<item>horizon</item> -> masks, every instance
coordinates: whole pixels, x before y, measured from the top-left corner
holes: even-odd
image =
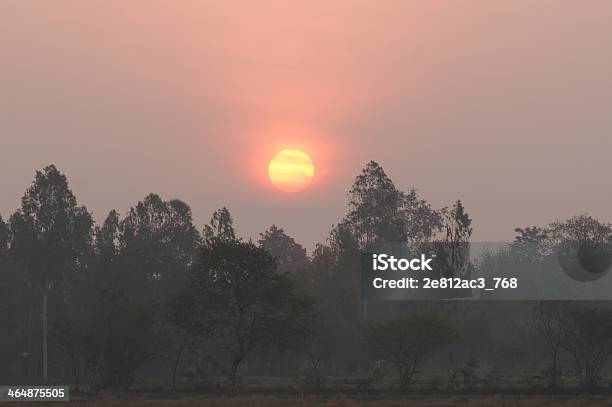
[[[0,10],[0,286],[0,400],[28,406],[31,401],[59,401],[88,406],[272,406],[282,407],[471,406],[612,405],[612,186],[609,167],[612,149],[612,0],[567,1],[411,0],[139,0],[0,0]]]

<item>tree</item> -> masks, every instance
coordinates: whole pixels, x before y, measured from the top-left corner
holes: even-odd
[[[200,240],[200,236],[194,224],[190,207],[185,203],[176,199],[165,201],[155,194],[150,194],[137,204],[118,225],[118,236],[116,227],[117,223],[116,213],[111,212],[101,231],[100,254],[112,255],[113,251],[118,253],[118,267],[129,275],[132,296],[143,295],[146,300],[176,295],[186,281],[187,270],[193,263]],[[113,247],[117,239],[119,244],[118,248]]]
[[[216,240],[227,241],[232,241],[236,240],[236,237],[233,225],[233,220],[229,210],[225,207],[224,207],[214,212],[209,225],[205,225],[203,232],[205,245],[206,244],[212,245]]]
[[[361,301],[359,293],[360,283],[358,270],[360,266],[360,254],[357,242],[345,223],[340,223],[333,228],[327,244],[316,244],[306,275],[306,286],[310,295],[315,299],[315,311],[311,318],[309,334],[303,337],[303,350],[307,359],[313,370],[315,381],[320,383],[323,365],[329,367],[334,375],[338,374],[337,368],[343,366],[352,369],[361,362],[354,355],[361,352],[360,323]]]
[[[15,275],[13,268],[8,266],[9,261],[8,257],[11,238],[10,234],[10,230],[7,224],[3,220],[1,215],[0,218],[0,314],[7,313],[11,310],[14,302],[11,297],[13,298],[16,286]]]
[[[351,227],[345,221],[338,224],[333,227],[328,240],[334,262],[331,275],[324,282],[328,283],[326,288],[331,288],[335,294],[332,299],[335,303],[334,309],[341,313],[342,317],[355,327],[360,324],[360,312],[365,317],[367,312],[366,303],[363,301],[363,309],[360,310],[362,302],[360,296],[360,288],[361,281],[359,272],[361,264],[359,242],[357,238],[352,231]]]
[[[563,221],[556,221],[543,228],[533,227],[514,229],[518,234],[512,246],[513,252],[522,256],[524,259],[541,263],[554,255],[556,263],[560,265],[564,272],[577,281],[593,281],[603,276],[605,271],[609,269],[612,263],[612,224],[599,221],[586,213]]]
[[[209,317],[209,313],[208,302],[203,300],[193,289],[188,288],[174,298],[168,301],[167,308],[168,313],[167,318],[169,323],[176,327],[181,334],[174,361],[172,373],[172,389],[176,389],[176,378],[182,355],[186,348],[190,339],[205,339],[213,337],[215,332],[213,324]]]
[[[127,313],[146,313],[145,317],[153,320],[146,327],[154,337],[144,338],[149,345],[149,351],[135,356],[131,365],[118,365],[118,369],[126,371],[122,380],[128,380],[132,368],[154,356],[157,352],[156,345],[165,335],[160,326],[164,323],[167,330],[177,328],[175,335],[167,335],[174,341],[178,351],[173,372],[173,387],[176,383],[176,373],[179,361],[188,339],[178,324],[169,324],[166,316],[174,311],[172,303],[168,300],[178,295],[187,282],[188,269],[194,264],[201,237],[194,224],[191,209],[186,203],[177,199],[165,200],[155,194],[150,194],[132,208],[122,220],[116,211],[111,211],[101,227],[97,231],[97,248],[101,269],[101,286],[106,288],[107,296],[126,297],[123,302],[117,302],[114,306],[118,309],[125,309]],[[129,331],[119,338],[127,336],[134,334]],[[118,382],[111,381],[111,385],[116,386]]]
[[[439,242],[435,260],[436,267],[433,268],[439,270],[444,277],[467,276],[469,271],[469,241],[473,230],[471,226],[472,221],[465,209],[461,201],[458,199],[450,210],[446,209],[442,210],[443,228],[445,234],[441,242]]]
[[[612,224],[600,221],[587,214],[582,214],[563,221],[557,221],[548,225],[546,229],[546,233],[554,242],[571,241],[609,242],[612,238]]]
[[[373,356],[395,365],[399,373],[399,381],[401,389],[406,389],[423,361],[428,355],[453,342],[457,336],[455,330],[444,320],[435,316],[422,314],[413,314],[401,318],[374,323],[366,328],[365,337],[367,346]]]
[[[312,257],[310,263],[309,273],[312,280],[317,280],[332,274],[335,261],[334,253],[330,246],[322,243],[317,243],[312,253]]]
[[[310,317],[307,321],[307,325],[308,329],[305,330],[305,334],[300,338],[302,342],[302,348],[308,361],[311,366],[317,388],[321,387],[321,381],[320,366],[322,361],[329,353],[331,349],[333,339],[332,337],[333,327],[329,324],[331,319],[329,315],[324,315],[320,313],[312,313]]]
[[[99,326],[100,321],[96,318],[98,314],[99,303],[97,302],[98,296],[105,288],[100,288],[95,276],[96,262],[90,262],[90,269],[87,273],[65,281],[63,287],[63,295],[61,307],[56,307],[58,316],[50,326],[49,331],[49,340],[51,344],[68,358],[72,371],[75,391],[79,391],[80,379],[88,358],[98,360],[93,345],[99,338]]]
[[[563,346],[570,352],[574,359],[576,367],[576,373],[580,380],[581,385],[589,387],[596,385],[600,378],[602,369],[612,352],[612,311],[599,308],[595,309],[576,308],[569,311],[566,325],[563,330]]]
[[[546,229],[535,226],[520,228],[515,228],[516,235],[514,241],[511,246],[512,253],[518,256],[522,260],[533,262],[541,263],[550,252],[548,231]]]
[[[539,302],[534,306],[532,314],[532,323],[537,332],[541,334],[545,341],[551,360],[551,385],[555,388],[558,384],[558,380],[559,370],[558,365],[559,353],[563,344],[563,337],[565,326],[567,322],[567,315],[568,309],[566,304],[560,302],[553,301],[549,302]]]
[[[463,243],[469,241],[473,231],[471,225],[472,221],[465,209],[464,205],[462,204],[461,200],[457,200],[450,211],[445,210],[443,215],[444,223],[444,228],[446,232],[446,241],[453,243]]]
[[[2,303],[8,299],[8,291],[14,289],[10,287],[10,282],[9,273],[13,270],[8,270],[8,256],[10,240],[10,231],[8,225],[3,220],[1,215],[0,217],[0,312],[3,312],[3,308],[8,305]]]
[[[96,244],[97,256],[102,266],[106,271],[113,263],[119,254],[120,248],[120,218],[118,212],[113,209],[108,215],[101,226],[96,228]]]
[[[520,228],[515,228],[515,231],[517,234],[515,238],[515,242],[520,243],[535,243],[540,242],[548,238],[548,234],[546,230],[536,226]]]
[[[400,210],[403,198],[402,192],[398,190],[379,164],[371,160],[356,178],[349,192],[349,213],[346,218],[362,246],[375,241],[401,241],[405,239],[402,223]]]
[[[398,190],[380,165],[371,160],[356,178],[349,192],[349,212],[346,219],[363,248],[371,242],[418,241],[429,239],[441,226],[439,214],[431,208],[427,202],[419,198],[414,188],[406,193]]]
[[[129,301],[127,297],[120,294],[105,291],[101,296],[93,312],[91,324],[89,330],[92,334],[88,346],[88,363],[92,370],[100,372],[103,385],[113,388],[127,388],[132,381],[134,372],[144,363],[151,360],[169,347],[167,341],[161,333],[159,321],[151,307]]]
[[[10,237],[10,233],[8,225],[4,222],[0,214],[0,262],[5,258],[7,254],[9,249]]]
[[[20,271],[24,276],[30,286],[37,289],[41,295],[42,379],[45,384],[48,379],[48,311],[49,295],[67,279],[87,268],[87,259],[90,254],[93,232],[93,220],[85,207],[77,205],[76,198],[70,189],[65,176],[59,172],[55,166],[51,165],[41,171],[37,171],[32,185],[23,196],[20,209],[12,216],[10,221],[13,237],[11,248]]]
[[[9,221],[8,225],[0,216],[0,321],[2,321],[2,328],[0,334],[0,382],[8,383],[23,380],[23,372],[32,366],[30,356],[33,352],[31,346],[34,341],[38,344],[40,321],[31,313],[36,307],[39,294],[31,290],[28,286],[28,282],[25,273],[18,273],[11,248],[12,235]],[[22,367],[21,371],[14,369],[16,361]],[[40,372],[32,372],[33,375],[39,376]],[[15,355],[18,355],[18,361],[15,360]]]
[[[271,344],[281,349],[294,346],[304,331],[303,317],[308,313],[311,307],[310,300],[297,294],[288,279],[283,275],[277,273],[275,260],[266,250],[250,242],[234,241],[215,239],[201,249],[199,262],[191,273],[190,291],[195,294],[202,310],[206,309],[207,324],[215,328],[221,352],[229,358],[231,391],[234,392],[239,368],[247,355],[260,345]]]
[[[209,318],[208,302],[195,293],[193,289],[189,288],[184,290],[177,296],[169,300],[167,305],[168,321],[182,334],[178,344],[172,372],[172,388],[176,390],[176,378],[182,355],[188,343],[192,338],[198,340],[212,337],[215,332],[215,328]],[[218,242],[232,242],[236,241],[232,217],[228,209],[224,207],[213,213],[210,223],[203,228],[204,246],[211,246]]]
[[[94,339],[91,332],[87,329],[91,328],[82,319],[70,318],[72,319],[60,321],[52,326],[49,332],[50,342],[60,349],[63,353],[69,357],[72,368],[75,391],[79,391],[79,370],[82,361],[89,350],[89,345]]]
[[[268,230],[261,234],[258,243],[272,255],[277,261],[279,272],[293,272],[302,270],[308,265],[308,258],[306,254],[306,250],[291,237],[286,234],[282,228],[278,228],[276,225],[272,225]]]

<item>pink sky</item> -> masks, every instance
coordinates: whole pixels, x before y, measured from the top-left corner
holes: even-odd
[[[67,174],[80,203],[87,205],[99,222],[113,207],[124,212],[151,191],[190,203],[200,228],[216,208],[226,205],[233,213],[240,235],[253,238],[274,222],[309,248],[322,239],[346,211],[346,194],[354,177],[370,158],[380,162],[399,188],[415,187],[437,208],[461,198],[474,219],[475,240],[509,240],[516,226],[540,224],[586,212],[605,220],[612,220],[612,188],[608,162],[612,151],[612,1],[455,1],[124,1],[41,1],[5,0],[0,3],[0,213],[5,219],[15,210],[36,169],[53,162]],[[310,190],[287,196],[261,181],[267,158],[283,147],[303,147],[314,159],[319,176]]]

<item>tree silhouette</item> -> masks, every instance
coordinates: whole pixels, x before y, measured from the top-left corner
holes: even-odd
[[[110,292],[104,292],[92,312],[92,319],[95,323],[89,325],[90,338],[88,342],[89,362],[94,371],[101,373],[102,385],[113,388],[127,388],[132,381],[134,372],[144,363],[153,359],[168,348],[168,344],[160,329],[158,316],[148,306],[131,301],[126,296]]]
[[[300,245],[291,237],[286,234],[282,228],[278,228],[276,225],[272,225],[268,230],[261,234],[258,243],[270,253],[277,261],[278,268],[279,272],[293,272],[304,269],[308,265],[308,260],[305,249]]]
[[[3,220],[1,215],[0,218],[0,314],[10,311],[13,302],[11,298],[13,296],[9,293],[14,293],[15,289],[15,276],[13,270],[8,264],[9,260],[8,256],[9,252],[10,239],[10,231],[9,226]]]
[[[206,305],[209,323],[215,328],[220,350],[229,358],[231,393],[235,391],[238,370],[247,355],[260,345],[271,344],[281,348],[294,346],[302,327],[301,319],[307,314],[310,307],[309,301],[297,295],[288,279],[276,272],[276,263],[267,251],[251,242],[229,241],[217,239],[202,248],[199,261],[191,274],[191,289],[201,303]]]
[[[120,250],[120,217],[116,210],[112,210],[108,215],[101,226],[96,228],[96,240],[95,244],[98,258],[103,270],[108,271],[118,257]]]
[[[540,242],[548,238],[546,230],[536,226],[520,228],[515,228],[515,231],[517,234],[515,238],[515,242],[522,243],[535,243]]]
[[[333,298],[335,305],[333,309],[341,313],[343,318],[354,327],[358,327],[360,323],[360,315],[366,315],[366,306],[365,302],[362,303],[360,296],[360,286],[361,282],[359,273],[360,267],[360,251],[359,242],[353,233],[351,227],[345,222],[341,222],[333,227],[328,240],[330,249],[334,259],[332,272],[326,282],[326,287],[330,287],[334,290],[335,294]]]
[[[210,317],[210,307],[207,300],[201,296],[192,289],[188,288],[174,298],[169,300],[167,306],[167,318],[169,323],[175,327],[181,333],[177,345],[176,353],[172,370],[172,388],[176,390],[176,383],[177,375],[182,356],[191,338],[200,339],[213,337],[215,331],[215,327]]]
[[[612,224],[600,221],[587,214],[583,214],[563,221],[556,221],[542,228],[534,226],[514,229],[518,233],[512,246],[513,253],[528,261],[540,263],[554,259],[553,263],[555,268],[559,264],[562,270],[573,279],[579,281],[592,281],[602,277],[612,264]]]
[[[469,240],[472,234],[471,219],[467,213],[461,201],[458,199],[450,210],[446,209],[442,210],[443,225],[444,233],[442,240],[438,245],[438,249],[434,261],[435,265],[434,269],[438,270],[443,277],[456,277],[460,276],[467,277],[469,272]]]
[[[441,227],[440,214],[433,210],[426,201],[419,198],[414,188],[406,192],[399,191],[380,165],[374,161],[370,161],[356,178],[349,192],[349,212],[345,219],[360,242],[361,248],[372,242],[422,241],[431,238]]]
[[[563,327],[563,345],[573,356],[576,366],[576,371],[581,385],[591,387],[596,385],[600,378],[602,369],[612,352],[612,311],[601,308],[573,308],[568,313],[567,323]]]
[[[6,256],[8,252],[10,240],[9,228],[7,224],[3,220],[2,216],[0,214],[0,261],[2,261]]]
[[[201,237],[193,223],[191,211],[188,205],[179,200],[164,201],[157,194],[149,194],[145,199],[132,208],[124,219],[119,223],[118,236],[115,237],[116,215],[111,212],[101,231],[102,239],[100,249],[106,249],[102,254],[112,254],[113,242],[119,241],[118,255],[121,268],[129,273],[132,297],[142,293],[143,301],[175,295],[186,282],[187,270],[193,263],[197,248]]]
[[[375,241],[403,241],[405,238],[401,216],[401,209],[404,198],[402,192],[398,190],[379,164],[371,160],[356,178],[349,192],[349,212],[346,218],[362,246]]]
[[[516,235],[511,247],[512,254],[517,255],[519,259],[534,263],[541,263],[550,252],[550,240],[546,229],[535,226],[520,228],[515,228]]]
[[[16,259],[18,267],[27,277],[27,283],[38,290],[41,296],[42,350],[42,381],[47,384],[48,376],[48,311],[49,295],[60,285],[74,273],[87,267],[87,258],[90,253],[93,233],[93,220],[85,207],[78,206],[76,198],[70,189],[65,176],[59,172],[55,166],[51,165],[36,173],[34,182],[22,198],[21,208],[12,216],[10,221],[13,234],[11,249]]]
[[[543,337],[546,343],[551,361],[551,385],[555,388],[558,384],[559,369],[558,364],[559,356],[563,343],[564,330],[567,323],[568,309],[567,304],[555,301],[547,302],[542,301],[537,303],[533,308],[532,321],[535,328]]]
[[[203,234],[205,243],[210,245],[219,240],[222,241],[232,241],[236,240],[236,237],[233,225],[233,220],[229,211],[225,206],[213,213],[210,224],[204,226]]]
[[[385,321],[372,324],[367,328],[365,334],[368,347],[373,356],[395,365],[399,373],[399,382],[402,389],[407,388],[422,362],[427,356],[455,340],[458,334],[449,326],[447,322],[437,317],[423,314],[415,314],[392,320]]]

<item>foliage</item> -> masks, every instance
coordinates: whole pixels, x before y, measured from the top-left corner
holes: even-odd
[[[568,309],[567,304],[555,301],[549,302],[539,302],[533,307],[532,321],[533,327],[541,334],[545,341],[551,360],[550,376],[551,384],[554,388],[558,385],[559,377],[559,368],[558,363],[560,351],[563,344],[564,333]]]
[[[444,277],[469,277],[470,268],[469,257],[469,241],[473,230],[471,225],[472,221],[465,209],[461,201],[457,200],[451,209],[444,208],[441,213],[444,235],[442,239],[435,243],[435,250],[436,256],[434,260],[434,269]]]
[[[566,323],[563,329],[563,345],[573,356],[576,366],[576,372],[581,384],[585,386],[593,386],[597,384],[601,376],[602,369],[612,352],[612,311],[600,308],[586,308],[579,307],[570,310],[567,315]]]
[[[276,225],[272,225],[268,230],[261,234],[258,243],[272,255],[276,259],[279,272],[291,272],[302,271],[308,266],[308,259],[306,254],[306,250],[291,237],[286,234],[282,228],[278,228]]]
[[[305,327],[301,320],[311,308],[310,300],[295,293],[292,285],[286,277],[276,272],[276,263],[266,250],[250,242],[215,240],[201,249],[199,262],[192,271],[190,289],[200,307],[196,308],[206,312],[206,323],[213,327],[219,340],[219,350],[228,357],[231,365],[231,382],[232,392],[235,387],[238,369],[244,358],[258,346],[272,344],[280,348],[289,348],[294,346]]]
[[[233,225],[233,219],[229,211],[225,206],[219,210],[215,211],[211,219],[210,224],[205,226],[203,231],[204,241],[206,245],[211,245],[216,241],[232,241],[236,240],[236,237]]]
[[[7,255],[9,247],[10,239],[10,231],[8,226],[3,220],[1,215],[0,217],[0,259],[3,259]]]
[[[0,338],[0,381],[38,384],[47,358],[50,381],[67,383],[73,376],[75,384],[126,387],[139,377],[176,384],[179,364],[185,363],[184,372],[198,369],[207,384],[214,386],[219,376],[227,372],[234,388],[239,370],[243,376],[292,376],[305,367],[314,373],[315,383],[332,385],[341,376],[364,377],[373,365],[364,350],[398,368],[403,388],[415,383],[417,373],[444,376],[453,371],[470,378],[470,385],[486,385],[475,376],[473,364],[455,358],[457,351],[477,355],[482,372],[502,370],[512,376],[519,369],[539,372],[546,365],[544,380],[561,383],[561,364],[574,363],[579,381],[586,386],[596,386],[606,378],[605,363],[610,353],[610,306],[575,309],[562,303],[514,304],[472,302],[451,304],[364,302],[360,296],[360,252],[370,243],[398,240],[426,248],[429,241],[457,249],[437,258],[451,269],[464,264],[473,224],[462,202],[436,211],[411,188],[406,193],[397,188],[377,163],[369,162],[350,190],[348,212],[332,229],[326,242],[316,245],[310,259],[302,246],[275,224],[262,233],[256,245],[237,238],[232,217],[226,207],[216,211],[200,236],[187,203],[150,194],[123,214],[113,210],[96,230],[87,209],[79,205],[64,176],[53,165],[38,172],[20,207],[7,223],[0,217],[0,318],[3,322]],[[540,227],[517,228],[516,242],[506,251],[485,256],[483,262],[497,270],[512,270],[537,261],[541,267],[558,267],[557,251],[566,242],[587,242],[571,248],[584,266],[580,253],[595,254],[610,241],[612,227],[586,214]],[[549,352],[541,352],[520,328],[529,319]],[[450,344],[457,336],[447,320],[462,328],[460,342]],[[43,349],[47,325],[50,349]]]
[[[413,314],[395,319],[371,324],[366,330],[366,341],[368,348],[373,356],[395,365],[399,373],[399,381],[401,389],[406,389],[425,358],[445,346],[453,342],[457,336],[456,331],[444,320],[433,315],[419,314]]]
[[[21,209],[12,216],[10,221],[13,238],[11,245],[11,254],[15,261],[16,266],[25,280],[26,285],[38,291],[41,296],[42,370],[42,379],[46,384],[48,371],[48,307],[50,294],[61,292],[63,284],[87,269],[91,252],[91,246],[93,234],[93,220],[85,207],[77,205],[76,198],[70,189],[66,177],[52,165],[36,172],[34,183],[27,190],[22,199]]]
[[[149,307],[130,302],[125,296],[104,292],[100,298],[93,313],[89,330],[92,334],[87,351],[87,364],[91,371],[96,372],[100,384],[106,387],[118,387],[127,388],[132,381],[134,372],[144,363],[151,360],[162,353],[167,347],[167,341],[162,332],[155,316],[155,311]]]
[[[34,182],[22,198],[21,209],[12,216],[10,221],[13,237],[11,248],[20,268],[29,275],[32,283],[40,289],[46,290],[45,281],[58,283],[69,274],[86,266],[84,260],[91,246],[93,234],[93,220],[85,207],[77,205],[76,199],[69,187],[65,176],[53,166],[48,166],[42,171],[37,171]]]
[[[441,228],[441,221],[440,214],[432,209],[428,203],[417,196],[416,190],[412,189],[406,193],[398,190],[380,165],[371,160],[357,177],[349,192],[349,212],[346,217],[346,222],[351,228],[361,247],[373,242],[422,241],[431,238]]]
[[[153,291],[149,293],[149,297],[171,295],[178,292],[185,280],[187,270],[193,262],[198,245],[200,237],[193,223],[191,211],[188,205],[179,200],[163,201],[158,195],[149,194],[145,199],[132,208],[127,215],[119,224],[119,259],[123,268],[130,269],[130,275],[134,279],[131,283],[135,289],[135,294],[142,291],[142,286],[150,286]],[[115,218],[112,212],[109,221],[109,225],[114,225]],[[166,282],[162,285],[158,284],[162,280]],[[159,291],[162,286],[164,291]]]

